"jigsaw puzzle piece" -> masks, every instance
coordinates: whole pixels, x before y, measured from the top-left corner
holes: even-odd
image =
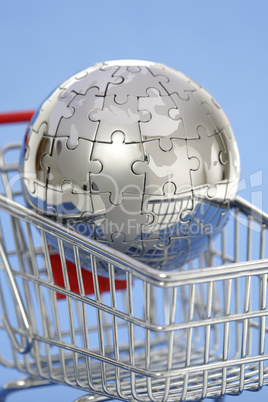
[[[32,194],[36,192],[36,186],[38,183],[40,187],[41,186],[40,190],[46,186],[47,176],[47,171],[44,167],[40,162],[42,156],[46,154],[51,152],[53,144],[53,138],[44,135],[44,132],[46,132],[46,124],[42,124],[38,133],[36,135],[35,133],[27,138],[27,149],[24,160],[23,165],[23,180],[27,180],[27,187],[28,191]]]
[[[61,98],[67,98],[72,91],[78,94],[85,95],[88,89],[92,87],[98,87],[99,89],[98,94],[101,96],[105,96],[108,82],[115,86],[119,84],[123,81],[123,77],[116,75],[115,74],[119,68],[118,66],[106,66],[102,63],[99,63],[85,70],[80,74],[70,78],[61,84],[59,88],[61,92]]]
[[[113,241],[112,237],[114,233],[122,233],[124,236],[124,241],[129,242],[137,241],[141,239],[142,225],[151,222],[153,218],[152,214],[142,212],[142,195],[134,194],[124,194],[122,203],[119,205],[112,204],[109,193],[98,194],[101,198],[106,210],[104,214],[95,219],[96,230],[95,231],[98,239],[104,239],[109,242]],[[93,209],[94,207],[94,200],[93,202]]]
[[[96,140],[100,142],[111,142],[112,133],[116,131],[122,131],[125,135],[125,143],[140,142],[141,138],[139,126],[139,122],[148,122],[151,116],[149,112],[145,110],[138,110],[138,98],[133,96],[128,96],[125,104],[118,104],[115,100],[115,96],[111,95],[104,98],[103,109],[97,108],[90,113],[89,118],[96,124],[100,123],[97,133]]]
[[[24,188],[24,196],[26,201],[26,205],[31,207],[40,211],[45,211],[46,209],[46,194],[47,190],[46,186],[41,184],[41,183],[35,181],[27,178],[23,178]]]
[[[135,161],[143,159],[142,151],[139,143],[135,144],[135,143],[126,144],[124,133],[117,131],[112,134],[112,143],[94,143],[92,155],[92,160],[99,160],[102,164],[102,170],[98,173],[91,173],[90,176],[92,190],[96,192],[109,192],[111,195],[111,202],[116,205],[121,204],[122,200],[122,194],[126,193],[143,194],[144,178],[142,175],[137,175],[132,171],[131,166]]]
[[[200,99],[196,95],[199,91],[189,92],[189,97],[188,101],[182,100],[177,92],[170,95],[174,102],[178,111],[177,118],[181,118],[183,120],[185,133],[187,139],[195,139],[199,138],[198,131],[199,126],[203,126],[206,130],[208,136],[214,135],[218,133],[218,129],[214,122],[210,117],[211,112],[207,104],[202,104]]]
[[[159,91],[161,95],[166,95],[166,92],[161,83],[167,82],[167,78],[162,75],[154,76],[148,68],[147,66],[138,64],[136,65],[135,64],[128,66],[121,66],[118,70],[113,76],[118,76],[123,77],[123,85],[116,85],[109,83],[107,91],[107,95],[114,95],[116,98],[116,102],[122,104],[127,102],[128,96],[134,96],[138,97],[142,96],[146,96],[147,88],[155,88]]]
[[[194,194],[197,198],[202,199],[209,199],[213,201],[224,202],[227,198],[227,194],[228,182],[223,182],[221,183],[212,183],[204,185],[194,189]]]
[[[39,129],[38,133],[33,132],[37,135],[31,135],[31,128],[29,125],[28,127],[24,137],[24,143],[23,141],[24,148],[24,152],[22,152],[20,156],[20,160],[21,164],[24,161],[28,160],[30,151],[29,141],[31,140],[32,144],[35,144],[34,146],[32,145],[31,148],[33,149],[32,153],[32,157],[34,157],[34,152],[36,152],[37,148],[36,149],[37,144],[39,144],[42,139],[43,136],[48,137],[47,134],[47,123],[43,122],[45,123],[42,123]]]
[[[150,111],[151,117],[147,122],[140,122],[140,126],[142,141],[146,141],[159,138],[160,142],[160,147],[164,150],[170,150],[172,147],[172,139],[175,138],[187,139],[182,118],[179,117],[179,112],[172,98],[168,95],[162,96],[158,90],[154,88],[147,88],[147,97],[139,97],[139,108]]]
[[[92,203],[92,212],[90,211],[85,211],[82,215],[82,219],[85,221],[95,221],[99,219],[99,218],[103,218],[107,212],[108,211],[109,211],[113,208],[113,204],[111,202],[110,197],[110,193],[95,193],[90,192]]]
[[[74,92],[70,92],[64,99],[60,97],[61,93],[61,89],[56,89],[51,96],[50,95],[41,106],[36,117],[32,121],[32,130],[37,133],[38,133],[42,124],[45,123],[47,124],[47,135],[54,136],[56,135],[57,129],[60,121],[62,117],[68,118],[72,116],[75,110],[70,106],[71,101],[74,99],[77,94]]]
[[[228,164],[226,159],[223,165],[221,155],[225,155],[226,151],[226,147],[220,133],[212,137],[208,137],[206,129],[202,126],[198,126],[198,131],[199,139],[195,140],[188,140],[187,143],[189,157],[196,157],[200,162],[200,168],[196,171],[191,170],[191,178],[195,196],[202,198],[206,197],[213,198],[217,198],[221,200],[225,200],[226,192],[226,186],[228,174]]]
[[[204,245],[207,240],[206,238],[210,236],[214,236],[217,232],[221,230],[223,226],[226,222],[228,218],[228,214],[227,213],[229,205],[227,201],[220,203],[208,200],[194,198],[193,209],[185,210],[182,215],[182,219],[189,224],[188,232],[187,236],[190,240],[190,244],[191,252],[196,249],[200,251],[200,248],[204,250],[205,246]]]
[[[240,164],[239,153],[236,141],[235,141],[233,132],[230,126],[226,126],[219,134],[224,145],[225,150],[221,152],[220,157],[220,161],[224,166],[225,164],[228,171],[226,174],[229,178],[229,182],[237,181],[237,179],[240,175]]]
[[[190,223],[188,235],[189,237],[193,237],[200,236],[203,225],[207,218],[207,214],[211,214],[210,213],[211,202],[201,200],[194,198],[193,201],[192,208],[189,209],[184,211],[182,215],[182,220],[186,222]]]
[[[102,166],[100,162],[92,160],[91,157],[93,142],[83,139],[79,139],[77,147],[70,150],[67,146],[68,137],[60,137],[54,139],[53,146],[51,153],[43,154],[41,161],[43,167],[47,169],[48,174],[47,179],[47,186],[54,190],[62,191],[61,185],[66,179],[72,183],[73,189],[76,192],[86,191],[89,190],[89,176],[90,172],[96,173],[101,171]]]
[[[207,249],[206,245],[209,241],[212,236],[214,237],[220,230],[221,232],[223,226],[226,222],[228,218],[228,202],[220,203],[204,200],[199,202],[198,206],[192,215],[191,219],[191,229],[192,237],[190,238],[191,242],[190,245],[191,253],[196,250],[199,254],[201,250]]]
[[[158,239],[165,242],[168,241],[172,237],[183,237],[188,235],[190,223],[188,221],[184,222],[182,219],[182,214],[186,211],[192,208],[193,201],[192,198],[191,192],[188,196],[180,197],[165,195],[164,197],[144,196],[143,203],[143,213],[151,213],[154,217],[152,224],[143,225],[142,232],[142,239]]]
[[[31,129],[29,124],[26,130],[26,131],[26,132],[24,136],[22,147],[20,155],[19,161],[20,167],[22,163],[28,159],[30,150],[28,145]],[[42,131],[42,136],[44,135],[43,132],[47,132],[47,125],[45,125],[45,127],[40,128]],[[44,124],[43,125],[44,127]]]
[[[197,170],[201,163],[195,155],[188,157],[187,150],[187,144],[186,140],[180,139],[174,139],[172,142],[173,146],[171,150],[167,151],[162,150],[159,144],[159,140],[154,140],[143,143],[146,161],[135,161],[132,166],[133,172],[138,175],[145,175],[145,182],[144,195],[164,195],[164,185],[169,182],[174,183],[176,188],[175,193],[180,194],[191,191],[192,186],[191,177],[191,171]]]
[[[176,92],[183,101],[189,101],[190,97],[189,93],[196,91],[196,83],[184,74],[169,67],[165,66],[164,67],[163,75],[168,79],[162,84],[168,94],[172,94],[172,93]],[[157,77],[159,72],[159,68],[157,67],[151,66],[147,69],[149,69],[153,75]]]
[[[69,149],[74,149],[78,144],[79,138],[83,138],[87,140],[94,141],[95,139],[99,123],[98,121],[93,121],[89,119],[90,112],[96,108],[102,108],[105,97],[97,96],[99,91],[98,87],[90,87],[84,95],[78,95],[73,99],[69,105],[74,111],[73,115],[69,118],[62,117],[57,130],[56,137],[68,137],[67,145]]]
[[[231,125],[226,115],[223,110],[213,97],[201,86],[199,90],[195,92],[195,96],[199,101],[205,111],[207,116],[210,121],[212,126],[214,126],[214,131],[211,127],[207,127],[207,135],[209,136],[214,135],[222,131],[226,126]]]
[[[132,258],[136,258],[141,256],[143,251],[141,242],[140,241],[136,242],[127,242],[124,234],[123,234],[119,232],[116,232],[112,234],[111,238],[112,242],[110,244],[111,246],[119,251],[125,253],[123,254],[131,255]]]
[[[87,211],[87,213],[93,213],[93,207],[90,193],[78,193],[76,192],[72,182],[69,180],[64,180],[61,184],[61,191],[56,191],[50,187],[47,188],[47,210],[56,215],[58,219],[66,219],[66,216],[68,216],[68,220],[74,218],[81,217],[84,211]]]
[[[236,141],[235,141],[233,132],[230,126],[226,126],[219,134],[224,145],[225,149],[219,156],[221,164],[225,166],[224,173],[228,178],[228,182],[226,185],[226,200],[230,200],[235,198],[237,192],[240,174],[240,162],[239,153]]]

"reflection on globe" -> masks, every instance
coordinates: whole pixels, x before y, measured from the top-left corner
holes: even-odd
[[[72,77],[59,86],[42,105],[33,118],[28,130],[21,168],[27,204],[42,214],[48,215],[81,233],[120,251],[157,269],[176,269],[206,249],[209,239],[221,231],[228,218],[229,202],[236,194],[240,171],[239,156],[235,139],[227,117],[209,93],[202,87],[185,75],[168,67],[151,62],[123,60],[97,64]],[[81,257],[84,267],[91,268],[86,254]],[[107,267],[98,268],[106,271]]]

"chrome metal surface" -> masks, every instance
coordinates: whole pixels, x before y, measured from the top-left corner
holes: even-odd
[[[122,252],[141,262],[160,270],[175,270],[205,250],[210,238],[223,229],[228,217],[230,200],[235,197],[240,173],[240,164],[237,146],[229,121],[221,108],[206,90],[184,74],[166,66],[150,62],[131,60],[120,60],[96,65],[72,77],[57,88],[41,106],[32,119],[22,151],[21,165],[25,194],[29,205],[39,213],[49,215],[66,226]],[[86,253],[80,253],[82,265],[91,269],[90,258]],[[108,277],[108,265],[103,262],[97,262],[99,272]],[[53,238],[48,238],[49,243],[57,250],[57,244]],[[65,250],[70,260],[73,255],[72,248]],[[125,273],[116,268],[115,273],[117,277]]]
[[[232,202],[228,222],[223,231],[209,243],[209,250],[181,268],[179,272],[158,271],[106,245],[89,238],[24,206],[22,191],[16,164],[20,147],[5,147],[0,156],[0,168],[3,184],[0,198],[2,258],[0,264],[0,309],[18,344],[24,346],[27,340],[32,346],[26,354],[15,348],[4,323],[0,321],[0,363],[8,368],[13,367],[30,376],[49,382],[69,385],[85,392],[84,400],[103,400],[107,398],[128,401],[184,401],[201,400],[206,397],[217,398],[227,394],[238,394],[246,390],[258,390],[268,383],[268,351],[267,347],[268,325],[267,294],[268,256],[267,231],[268,215],[238,197]],[[81,255],[86,251],[91,257],[92,277],[85,276]],[[105,290],[99,275],[99,260],[107,264],[108,280]],[[115,273],[119,267],[124,274],[125,284],[119,289]],[[57,242],[58,255],[53,259],[54,252],[47,241],[52,238]],[[73,253],[73,272],[70,271],[66,251]],[[86,281],[91,281],[92,287],[89,292]],[[20,304],[15,293],[14,289],[18,289]],[[27,326],[23,317],[27,317]]]
[[[41,387],[49,385],[50,386],[54,384],[49,381],[38,378],[32,377],[26,377],[24,378],[20,378],[9,382],[4,384],[0,390],[0,402],[4,402],[8,396],[12,393],[20,391],[31,388]]]

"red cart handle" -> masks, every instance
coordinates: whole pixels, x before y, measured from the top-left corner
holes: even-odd
[[[35,112],[35,110],[28,110],[24,111],[6,112],[0,112],[0,124],[9,124],[23,122],[29,122],[34,114]]]

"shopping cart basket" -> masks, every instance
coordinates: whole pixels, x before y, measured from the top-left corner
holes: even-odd
[[[0,167],[2,182],[0,201],[1,228],[0,233],[0,308],[1,312],[0,329],[1,336],[0,363],[6,367],[15,368],[28,376],[3,385],[1,398],[13,390],[54,383],[68,385],[84,391],[86,395],[78,401],[119,399],[126,401],[186,401],[201,400],[206,397],[219,398],[227,394],[239,394],[244,390],[259,390],[268,383],[267,316],[267,284],[268,266],[266,236],[268,216],[241,198],[232,201],[230,218],[224,230],[209,246],[208,250],[178,272],[157,271],[119,252],[88,238],[38,214],[24,206],[18,170],[20,144],[6,145],[0,153]],[[80,252],[85,250],[90,256],[93,274],[85,273],[80,262]],[[104,280],[98,277],[98,262],[108,263],[109,277]],[[48,246],[47,235],[58,244],[58,255]],[[115,270],[119,267],[125,272],[121,281],[115,280]],[[74,264],[66,260],[65,249],[72,249]]]

